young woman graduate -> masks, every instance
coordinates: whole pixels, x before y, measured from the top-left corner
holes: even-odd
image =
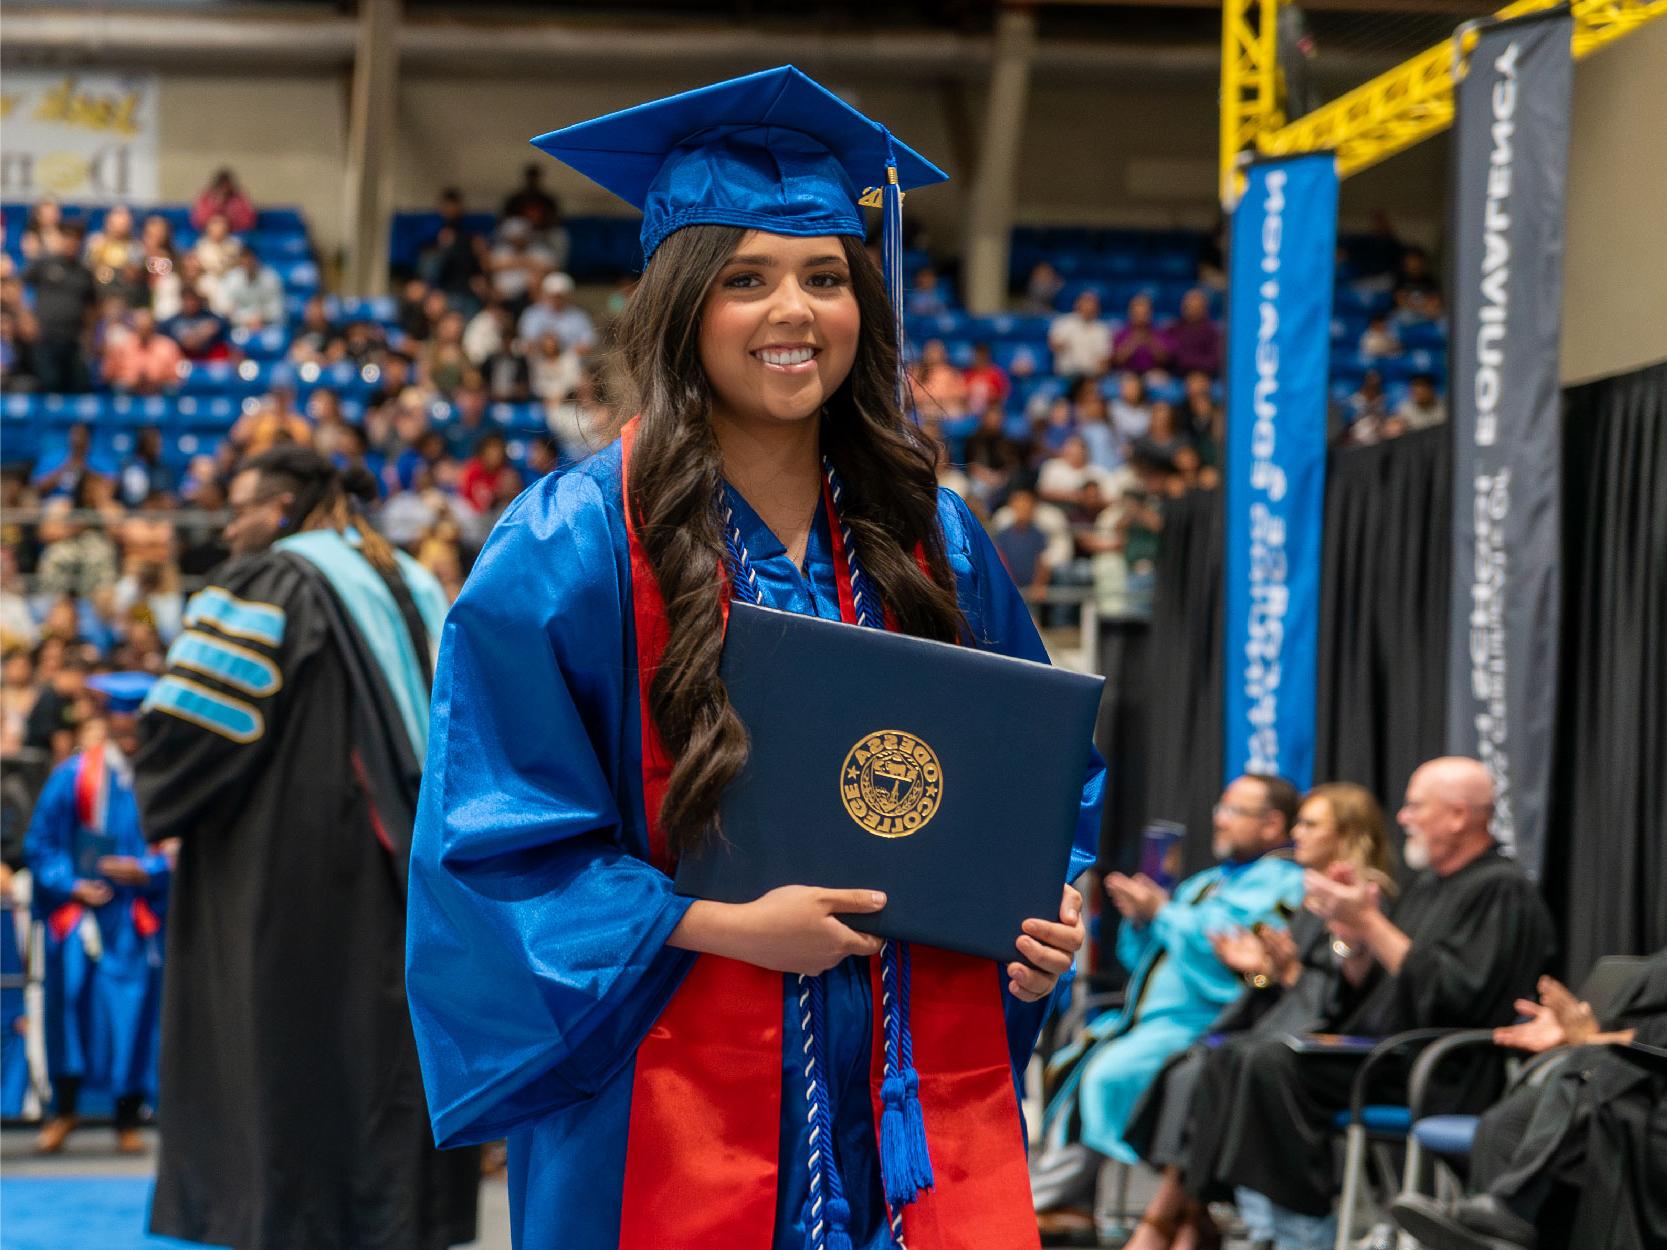
[[[512,1222],[521,1250],[652,1248],[997,1250],[1037,1245],[1016,1087],[1050,997],[1083,937],[1079,896],[1066,887],[1059,916],[1027,920],[1007,966],[862,936],[837,918],[884,906],[872,891],[792,886],[739,906],[679,898],[670,878],[680,851],[714,835],[718,799],[745,762],[748,744],[717,671],[730,598],[1046,660],[1024,603],[965,504],[935,484],[932,447],[900,408],[897,305],[901,192],[945,175],[793,67],[784,67],[623,111],[533,141],[643,210],[644,278],[616,331],[636,414],[619,440],[572,470],[542,479],[505,511],[445,625],[411,866],[407,985],[437,1138],[444,1145],[509,1135]],[[862,204],[883,207],[893,303],[863,247]],[[1084,788],[1072,876],[1093,853],[1102,773],[1097,763]]]

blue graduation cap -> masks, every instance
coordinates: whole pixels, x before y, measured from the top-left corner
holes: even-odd
[[[790,64],[706,86],[541,135],[530,142],[638,208],[645,214],[641,238],[646,259],[671,232],[692,224],[731,225],[802,237],[830,234],[864,236],[860,202],[879,206],[888,182],[903,191],[948,179],[943,171]]]
[[[729,225],[800,237],[834,235],[865,236],[861,206],[884,209],[884,259],[888,288],[899,316],[898,341],[901,346],[901,204],[904,191],[947,180],[948,174],[790,64],[681,93],[538,136],[530,142],[644,212],[641,239],[645,262],[671,232],[695,224]]]
[[[158,678],[153,675],[139,670],[95,675],[86,678],[86,685],[103,696],[108,710],[117,713],[136,713]]]

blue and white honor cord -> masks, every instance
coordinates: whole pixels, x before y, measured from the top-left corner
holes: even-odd
[[[907,945],[887,940],[882,951],[882,1007],[885,1043],[880,1134],[882,1179],[893,1241],[902,1250],[902,1207],[934,1185],[919,1099],[909,1023],[910,959]],[[796,976],[805,1085],[809,1183],[805,1218],[808,1250],[852,1250],[848,1224],[850,1212],[835,1154],[824,1042],[827,1033],[826,986],[821,976]],[[857,625],[884,629],[884,613],[863,572],[852,533],[841,512],[842,485],[830,461],[824,458],[823,467],[849,572]],[[762,592],[727,496],[720,487],[719,499],[733,597],[749,604],[762,605]]]

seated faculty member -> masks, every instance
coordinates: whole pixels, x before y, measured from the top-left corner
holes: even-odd
[[[1106,1156],[1131,1164],[1139,1157],[1124,1135],[1135,1104],[1166,1061],[1197,1039],[1243,988],[1237,974],[1220,959],[1211,935],[1292,916],[1301,901],[1303,869],[1290,857],[1289,844],[1299,796],[1288,780],[1252,773],[1233,780],[1214,808],[1213,850],[1221,863],[1178,883],[1172,896],[1144,876],[1108,875],[1104,888],[1123,918],[1116,949],[1119,961],[1131,972],[1124,1009],[1093,1022],[1084,1037],[1061,1050],[1049,1064],[1048,1082],[1052,1092],[1043,1122],[1048,1149],[1036,1160],[1034,1201],[1049,1232],[1091,1227],[1094,1178]]]
[[[1532,882],[1491,835],[1495,790],[1486,769],[1475,759],[1446,756],[1421,765],[1409,781],[1398,818],[1407,835],[1405,859],[1420,870],[1389,918],[1377,883],[1345,864],[1305,875],[1305,907],[1319,915],[1345,947],[1345,975],[1358,985],[1378,974],[1375,984],[1338,1030],[1347,1034],[1380,1037],[1424,1027],[1472,1028],[1505,1025],[1513,1018],[1515,1000],[1531,989],[1555,948],[1549,911]],[[1348,1104],[1359,1055],[1299,1053],[1279,1037],[1260,1039],[1245,1056],[1237,1087],[1219,1110],[1228,1131],[1217,1166],[1219,1179],[1269,1198],[1277,1220],[1284,1212],[1324,1219],[1334,1196],[1332,1117]],[[1432,1103],[1443,1110],[1480,1109],[1497,1087],[1500,1070],[1493,1055],[1478,1052],[1443,1065],[1432,1080]],[[1372,1101],[1404,1100],[1406,1067],[1390,1068]]]

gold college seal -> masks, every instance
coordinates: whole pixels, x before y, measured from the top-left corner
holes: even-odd
[[[840,793],[847,814],[868,832],[884,838],[902,838],[921,830],[939,809],[943,780],[940,762],[930,746],[915,735],[899,730],[884,730],[866,735],[850,750],[841,768]]]

